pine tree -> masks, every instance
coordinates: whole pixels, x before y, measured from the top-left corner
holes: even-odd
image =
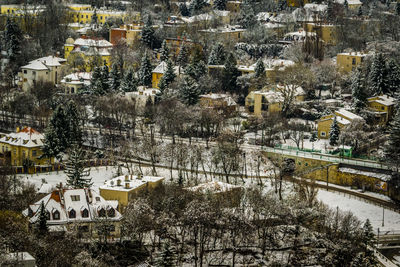
[[[190,16],[190,12],[185,3],[183,3],[179,5],[180,14],[184,17]]]
[[[192,0],[190,3],[189,7],[189,11],[192,16],[195,15],[199,14],[202,9],[206,6],[206,4],[204,0]]]
[[[186,42],[182,42],[181,47],[180,45],[179,53],[177,57],[177,62],[180,67],[185,67],[188,61],[188,49],[186,44],[184,43]]]
[[[64,107],[60,104],[53,113],[45,133],[45,138],[43,146],[43,152],[45,156],[50,157],[59,157],[61,153],[65,151],[68,147],[69,143],[68,132],[68,121],[66,117]]]
[[[387,90],[385,82],[386,78],[386,73],[385,58],[382,53],[378,53],[378,54],[374,56],[369,75],[370,81],[370,85],[372,92],[376,95],[383,94],[387,93]]]
[[[160,52],[160,60],[163,61],[167,61],[169,58],[169,49],[166,41],[165,39],[162,43],[161,49]]]
[[[167,86],[173,82],[176,77],[176,74],[175,74],[173,65],[171,61],[169,60],[166,61],[167,66],[164,74],[163,75],[165,82]]]
[[[255,77],[261,77],[265,75],[265,69],[264,64],[261,58],[257,61],[255,69]]]
[[[396,62],[395,60],[391,58],[388,62],[387,67],[385,81],[388,93],[392,95],[397,95],[395,94],[399,91],[400,79],[400,67]]]
[[[360,6],[357,13],[357,16],[363,16],[362,6]]]
[[[159,253],[158,254],[155,260],[155,266],[158,267],[171,267],[176,266],[175,253],[175,252],[174,248],[170,246],[169,242],[165,242],[163,245],[161,252]]]
[[[44,201],[42,201],[40,205],[39,212],[39,217],[37,223],[36,229],[38,234],[42,236],[47,234],[48,233],[47,218],[48,218],[46,209],[44,203]]]
[[[85,162],[85,156],[84,152],[80,146],[74,143],[70,149],[68,155],[68,159],[65,165],[65,173],[67,176],[67,184],[73,188],[88,188],[92,185],[91,178],[87,178],[90,174],[89,168],[85,168],[86,163]]]
[[[105,91],[103,85],[103,77],[102,68],[96,66],[92,74],[91,85],[91,93],[95,95],[104,95],[105,93]]]
[[[338,143],[340,132],[340,128],[337,122],[337,120],[336,116],[335,116],[332,124],[330,128],[329,137],[329,144],[332,146],[336,146]]]
[[[152,82],[152,69],[151,65],[150,60],[148,57],[147,53],[146,51],[142,58],[141,63],[140,70],[139,68],[138,74],[139,84],[145,86],[151,86]]]
[[[183,83],[179,90],[179,97],[183,103],[184,103],[189,106],[197,104],[199,100],[199,97],[201,93],[199,89],[198,90],[198,86],[194,80],[188,77]]]
[[[105,94],[109,93],[109,69],[107,65],[105,63],[101,68],[101,83],[102,89],[105,93]]]
[[[125,75],[121,83],[120,89],[124,92],[132,92],[137,91],[137,82],[135,78],[133,69],[131,67],[125,74]]]
[[[224,47],[221,43],[218,43],[214,45],[211,50],[208,61],[208,65],[219,65],[224,64],[224,63],[226,59],[226,53]]]
[[[224,65],[223,76],[223,83],[222,88],[223,86],[224,91],[235,92],[238,90],[237,79],[240,75],[241,74],[236,65],[236,60],[232,53],[230,53]]]
[[[359,71],[358,70],[353,74],[352,78],[352,82],[350,87],[352,91],[352,96],[353,106],[356,110],[358,114],[362,109],[366,108],[367,96],[365,90],[363,79],[363,74]]]
[[[394,166],[397,172],[399,171],[400,163],[400,110],[398,110],[392,121],[389,129],[389,133],[387,146],[385,146],[385,162],[386,162],[391,165]]]
[[[65,111],[65,115],[67,123],[66,128],[68,128],[67,131],[68,147],[69,147],[73,144],[81,144],[82,142],[82,133],[80,125],[81,118],[80,117],[77,106],[73,100],[70,100],[67,104]]]
[[[345,10],[347,11],[349,9],[348,2],[349,1],[345,0],[344,1],[343,5]]]
[[[226,8],[227,0],[214,0],[214,1],[213,5],[215,9],[220,10],[225,10]]]
[[[367,219],[363,226],[363,243],[367,246],[372,247],[374,246],[376,241],[375,240],[375,236],[372,225],[371,224],[369,219]]]
[[[110,82],[109,86],[111,91],[114,92],[120,91],[119,90],[121,83],[121,74],[119,70],[117,65],[115,64],[113,64],[112,67],[112,69],[110,73]]]
[[[197,62],[193,60],[192,61],[190,64],[189,63],[185,69],[185,75],[187,75],[189,76],[193,79],[197,81],[199,81],[200,78],[207,74],[207,68],[203,60]]]
[[[147,123],[150,124],[154,122],[155,114],[154,104],[150,96],[149,96],[146,101],[144,109],[143,115]]]
[[[155,41],[154,30],[152,26],[152,22],[151,17],[150,15],[147,15],[145,19],[144,25],[142,29],[141,37],[141,41],[145,44],[150,48],[152,49]]]
[[[11,61],[15,61],[20,54],[21,50],[21,43],[23,38],[22,33],[22,32],[19,27],[12,19],[8,18],[7,19],[5,29],[3,33],[4,47],[8,57]]]
[[[255,27],[258,23],[255,13],[251,4],[248,0],[242,3],[238,17],[238,24],[247,29]]]

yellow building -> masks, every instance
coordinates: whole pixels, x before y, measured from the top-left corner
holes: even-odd
[[[343,128],[351,124],[352,121],[357,120],[363,120],[363,118],[353,113],[342,108],[334,112],[334,114],[327,115],[322,117],[317,121],[318,127],[318,137],[322,139],[326,139],[329,138],[329,134],[331,126],[335,117],[340,128]]]
[[[338,30],[336,25],[329,24],[315,23],[306,23],[305,31],[311,33],[316,33],[318,37],[322,39],[325,43],[327,45],[335,45],[337,44],[338,36]]]
[[[21,67],[21,70],[18,74],[19,80],[18,85],[25,91],[26,91],[40,81],[45,82],[49,82],[53,84],[57,84],[59,82],[62,69],[65,65],[66,61],[65,59],[53,56],[49,56],[41,58],[29,62],[29,64]]]
[[[126,208],[130,201],[139,195],[150,190],[152,190],[161,185],[164,180],[164,177],[144,176],[125,175],[106,181],[104,185],[100,186],[100,194],[104,199],[109,200],[117,200],[119,204],[119,210],[122,211]]]
[[[65,59],[67,59],[71,66],[77,65],[76,57],[80,57],[83,61],[84,67],[87,73],[91,71],[97,66],[108,65],[106,66],[111,67],[111,52],[113,45],[109,42],[103,39],[79,38],[75,40],[71,38],[68,38],[64,47],[64,55]]]
[[[336,62],[338,70],[342,72],[348,73],[354,70],[363,63],[364,60],[367,55],[368,54],[357,52],[352,52],[348,53],[341,53],[337,54],[337,60]]]
[[[218,39],[227,41],[230,40],[236,43],[236,42],[240,42],[243,38],[244,37],[243,35],[246,30],[244,29],[239,28],[235,26],[226,25],[226,26],[219,28],[215,28],[203,30],[198,31],[203,34],[204,38],[211,39]]]
[[[242,1],[227,1],[226,6],[226,10],[227,10],[234,13],[238,13],[240,12],[240,8]]]
[[[98,9],[92,9],[89,5],[85,5],[74,4],[66,6],[69,8],[68,12],[72,21],[73,22],[83,24],[88,24],[93,23],[96,16],[98,24],[103,24],[109,19],[120,19],[124,22],[129,18],[130,14],[125,11],[118,11]],[[140,20],[140,13],[135,12],[132,19],[136,20]]]
[[[387,124],[387,123],[392,117],[394,113],[395,101],[396,101],[394,98],[387,95],[382,95],[373,97],[367,99],[367,105],[369,109],[373,111],[376,117],[376,124],[383,125]]]
[[[163,61],[152,71],[152,87],[155,88],[159,88],[158,86],[162,76],[163,76],[167,69],[167,63]],[[178,77],[180,74],[180,68],[179,66],[175,66],[174,68],[174,72]]]
[[[41,156],[43,155],[42,148],[43,144],[44,136],[35,130],[29,127],[26,127],[20,130],[18,127],[16,133],[4,134],[0,134],[0,153],[5,161],[10,162],[12,166],[23,166],[25,172],[34,172],[35,166],[38,165],[44,166],[48,166],[54,163],[54,158],[48,158]]]
[[[200,95],[200,97],[199,102],[202,107],[207,108],[224,111],[228,113],[234,112],[237,108],[238,107],[236,102],[232,99],[232,97],[226,94],[220,94],[211,93],[204,95]]]
[[[291,7],[302,7],[306,4],[311,2],[308,0],[286,0],[288,6]]]
[[[254,113],[254,115],[260,116],[264,111],[270,113],[278,113],[282,112],[283,105],[284,101],[284,97],[280,91],[281,86],[277,84],[276,88],[270,90],[266,88],[262,90],[258,91],[253,91],[249,93],[245,100],[245,105],[249,111]],[[301,87],[297,87],[295,94],[295,102],[300,102],[305,100],[306,93],[304,91]]]
[[[90,189],[70,189],[59,187],[23,211],[23,215],[29,218],[30,225],[36,224],[39,219],[41,204],[43,202],[47,218],[47,225],[50,232],[68,232],[72,231],[77,232],[83,237],[88,238],[100,238],[109,240],[113,240],[120,237],[121,230],[120,223],[122,216],[118,210],[118,205],[117,201],[110,201],[106,200],[94,190]]]
[[[1,5],[0,8],[0,13],[4,15],[16,17],[24,16],[28,14],[29,15],[35,16],[43,12],[45,7],[40,5]]]
[[[85,87],[90,87],[92,75],[90,72],[78,72],[67,75],[63,78],[60,83],[61,84],[61,88],[64,89],[64,93],[67,94],[74,94],[78,93]]]

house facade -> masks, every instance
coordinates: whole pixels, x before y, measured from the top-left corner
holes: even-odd
[[[317,121],[318,129],[318,138],[323,139],[328,139],[331,126],[335,118],[336,118],[337,123],[341,129],[351,124],[352,121],[357,120],[363,120],[363,118],[343,108],[336,111],[332,114],[327,115],[322,117]]]
[[[341,53],[337,54],[337,56],[336,61],[338,70],[345,73],[349,73],[354,70],[362,64],[367,54],[359,52],[352,52],[348,53]]]

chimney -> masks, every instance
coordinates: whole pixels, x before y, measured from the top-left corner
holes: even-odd
[[[130,188],[130,183],[129,182],[125,182],[125,188],[128,189]]]
[[[117,186],[121,186],[121,180],[119,178],[117,181]]]
[[[125,175],[125,181],[129,181],[129,175]]]

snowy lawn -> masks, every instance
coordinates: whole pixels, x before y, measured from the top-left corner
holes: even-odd
[[[329,207],[334,208],[339,207],[340,210],[345,211],[349,211],[353,213],[360,221],[365,222],[367,218],[370,220],[375,232],[377,232],[378,227],[382,231],[400,231],[400,214],[389,210],[385,209],[384,214],[384,227],[382,227],[383,208],[365,202],[355,198],[349,195],[345,195],[334,192],[327,191],[323,190],[318,191],[317,199],[328,205]]]

